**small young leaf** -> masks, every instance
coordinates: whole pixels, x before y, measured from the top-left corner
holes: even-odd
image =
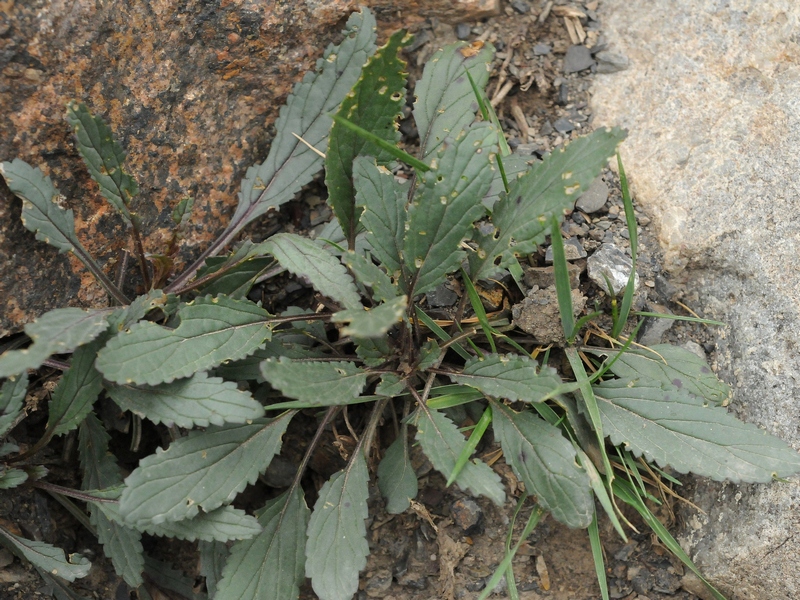
[[[365,64],[360,78],[339,108],[338,116],[343,118],[395,146],[401,137],[396,123],[402,112],[402,106],[405,101],[405,62],[398,58],[399,51],[413,39],[404,31],[397,31]],[[352,250],[361,210],[354,204],[355,192],[353,185],[353,160],[360,155],[378,156],[378,163],[386,163],[391,159],[377,147],[339,122],[335,122],[331,130],[326,157],[326,184],[329,194],[328,199]]]
[[[138,323],[115,337],[99,352],[96,367],[110,381],[118,383],[131,383],[155,385],[191,375],[218,365],[224,361],[242,358],[254,352],[271,334],[267,326],[268,312],[251,302],[233,300],[224,296],[199,298],[179,309],[180,325],[174,330],[146,321]]]
[[[348,404],[358,397],[365,385],[367,373],[351,362],[299,362],[282,357],[278,360],[268,359],[261,363],[262,374],[272,387],[278,389],[286,396],[317,406]]]
[[[315,242],[294,234],[280,233],[263,243],[267,251],[275,257],[281,265],[293,274],[307,278],[317,291],[349,308],[361,307],[360,296],[353,280],[339,260]]]
[[[227,545],[222,542],[207,542],[201,541],[198,543],[199,559],[199,572],[200,576],[205,578],[206,588],[210,598],[215,598],[217,593],[217,586],[222,577],[222,573],[229,555],[229,551]]]
[[[107,318],[110,333],[116,333],[143,319],[151,310],[158,308],[165,309],[168,298],[161,290],[151,290],[147,294],[138,296],[129,306],[117,309]]]
[[[406,430],[405,425],[401,434],[387,450],[378,467],[378,486],[386,501],[386,511],[390,514],[401,514],[410,507],[410,500],[416,498],[418,491],[418,480],[411,464],[408,449],[408,444],[405,436]]]
[[[611,365],[610,370],[619,377],[628,379],[639,378],[645,381],[659,382],[662,386],[673,385],[688,393],[719,405],[725,405],[731,396],[730,387],[716,376],[704,360],[689,350],[669,344],[659,344],[646,349],[628,349]],[[605,353],[599,350],[598,354]]]
[[[20,555],[37,567],[51,574],[71,582],[78,578],[86,577],[92,565],[86,558],[77,553],[69,555],[69,560],[65,556],[63,550],[50,544],[34,541],[19,537],[6,530],[4,527],[0,527],[0,537],[10,544],[14,552]]]
[[[362,284],[373,289],[374,298],[380,301],[389,301],[400,295],[398,288],[392,282],[388,275],[379,267],[373,263],[371,259],[355,252],[348,251],[348,254],[343,255],[342,260],[353,273],[357,281]]]
[[[0,355],[0,378],[18,375],[29,369],[38,368],[50,355],[71,352],[78,347],[91,341],[106,330],[109,310],[91,310],[85,311],[75,308],[63,308],[50,311],[25,326],[25,333],[34,341],[29,348],[21,350],[11,350]]]
[[[62,376],[56,387],[49,405],[49,417],[47,425],[48,430],[53,430],[53,435],[61,435],[77,428],[91,410],[103,387],[101,374],[93,367],[98,352],[103,343],[102,339],[96,340],[78,348],[74,353],[70,367]]]
[[[181,199],[176,206],[171,215],[173,223],[179,228],[185,227],[191,217],[194,206],[194,198],[188,196]]]
[[[721,407],[706,406],[703,399],[671,384],[663,386],[657,382],[633,379],[608,380],[593,387],[600,412],[605,433],[615,445],[623,445],[637,457],[643,455],[663,468],[669,465],[680,473],[690,472],[720,481],[759,483],[771,481],[775,477],[786,477],[800,471],[800,455],[779,438],[771,436],[754,425],[740,421]]]
[[[356,205],[363,211],[361,221],[367,231],[366,238],[372,249],[373,254],[385,268],[394,273],[400,272],[403,262],[402,256],[406,217],[406,206],[409,187],[408,182],[402,183],[398,182],[390,171],[384,167],[379,167],[373,157],[360,156],[353,162],[353,181],[356,193]]]
[[[511,190],[495,204],[491,220],[496,230],[491,234],[476,233],[476,240],[482,251],[470,255],[470,269],[473,280],[490,278],[499,270],[495,260],[500,259],[498,267],[505,267],[511,262],[515,254],[531,253],[537,244],[542,242],[547,233],[551,217],[563,218],[563,211],[573,207],[575,200],[601,170],[624,136],[623,129],[598,129],[591,134],[574,140],[561,149],[554,151],[532,167],[525,175],[510,183]]]
[[[511,354],[507,355],[487,354],[482,358],[478,357],[468,360],[461,374],[449,376],[456,383],[468,385],[496,398],[502,398],[512,401],[521,401],[530,403],[541,402],[542,398],[562,384],[554,369],[540,366],[537,362],[525,356]]]
[[[418,370],[423,371],[434,366],[439,362],[442,352],[441,348],[435,340],[428,340],[421,348],[419,356],[419,362],[417,366]]]
[[[447,478],[452,473],[458,457],[466,444],[466,440],[455,424],[442,413],[436,410],[419,409],[414,423],[417,429],[416,438],[428,458],[436,469]],[[464,466],[456,480],[457,485],[477,495],[481,495],[491,499],[497,506],[502,506],[505,501],[505,494],[500,476],[482,461],[474,459]]]
[[[172,443],[166,451],[160,450],[140,461],[139,467],[125,479],[126,487],[120,499],[120,513],[126,522],[138,527],[192,518],[202,509],[209,512],[230,501],[248,484],[254,483],[259,474],[267,468],[273,457],[280,449],[282,436],[294,412],[288,412],[274,419],[258,419],[251,423],[242,425],[213,426],[204,431],[194,431]]]
[[[432,290],[443,281],[447,273],[457,270],[466,253],[458,249],[463,239],[471,235],[473,222],[486,213],[481,201],[491,183],[497,136],[493,128],[486,124],[477,124],[461,135],[442,144],[431,162],[432,170],[420,176],[423,181],[415,198],[408,208],[408,230],[405,235],[403,255],[408,273],[416,273],[410,297]]]
[[[4,436],[15,423],[22,409],[24,400],[27,392],[28,377],[26,371],[21,374],[11,377],[5,381],[0,389],[0,437]]]
[[[112,129],[99,117],[92,115],[84,104],[72,101],[68,104],[66,118],[71,127],[76,138],[78,149],[93,179],[98,183],[102,195],[112,204],[128,223],[132,222],[128,206],[131,199],[138,194],[139,188],[134,178],[123,170],[125,153],[120,145],[114,140]]]
[[[198,272],[199,277],[213,273],[225,267],[226,272],[199,288],[202,293],[213,295],[224,294],[235,299],[245,299],[259,275],[274,262],[272,258],[255,256],[242,261],[233,267],[229,267],[227,257],[215,257],[207,259],[206,263],[207,267]]]
[[[270,598],[291,600],[299,596],[299,587],[304,580],[306,535],[310,512],[306,505],[301,486],[297,486],[267,503],[258,516],[259,523],[263,528],[262,532],[252,539],[239,542],[233,546],[223,572],[214,600],[258,600]]]
[[[358,574],[366,565],[366,558],[369,553],[365,522],[368,516],[367,504],[369,475],[363,453],[357,452],[351,459],[347,468],[334,474],[321,489],[308,525],[308,539],[306,547],[306,575],[311,578],[313,589],[321,600],[350,600],[358,590]]]
[[[495,434],[502,446],[504,455],[517,476],[524,482],[527,493],[536,496],[539,504],[552,513],[555,519],[572,528],[587,528],[592,521],[594,514],[594,505],[592,491],[587,473],[576,464],[576,450],[558,429],[527,410],[517,413],[499,402],[493,402],[493,426]]]
[[[388,373],[381,376],[381,381],[376,388],[376,395],[387,397],[395,397],[401,395],[406,392],[406,381],[393,373]]]
[[[482,90],[488,81],[491,69],[489,64],[495,51],[488,44],[475,53],[465,42],[447,46],[437,51],[425,66],[422,78],[415,87],[416,100],[413,112],[421,143],[423,157],[429,156],[441,145],[446,137],[457,135],[473,121],[479,106],[465,72],[468,70],[478,88]]]
[[[401,321],[407,305],[407,298],[404,294],[371,309],[360,308],[341,311],[333,314],[330,321],[350,323],[342,330],[342,335],[363,338],[370,338],[381,337],[391,328]]]
[[[153,387],[133,384],[128,385],[106,384],[108,394],[120,408],[157,423],[187,428],[198,426],[221,425],[225,423],[242,423],[263,416],[264,412],[263,407],[253,399],[250,393],[238,390],[235,383],[209,376],[204,372],[199,372],[188,378]]]
[[[24,470],[13,468],[8,469],[0,469],[0,489],[12,489],[22,484],[28,479],[28,475]]]

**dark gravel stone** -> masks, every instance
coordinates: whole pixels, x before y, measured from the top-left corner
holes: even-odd
[[[450,508],[450,515],[456,525],[461,528],[465,535],[476,535],[481,533],[483,529],[483,512],[480,506],[473,500],[469,498],[465,498],[454,501]]]
[[[431,307],[447,307],[452,306],[458,301],[458,295],[443,283],[432,291],[426,294],[426,302]]]
[[[469,37],[471,32],[471,28],[468,24],[464,23],[458,23],[455,28],[456,37],[460,40],[465,40]]]
[[[562,134],[568,133],[574,130],[575,128],[574,124],[567,119],[562,117],[553,123],[553,126],[556,131]]]
[[[576,203],[576,207],[583,212],[590,214],[601,210],[605,205],[609,195],[609,190],[608,186],[604,181],[600,175],[592,181],[589,187],[578,199]]]
[[[567,84],[562,83],[558,89],[558,94],[556,99],[556,103],[560,106],[564,106],[568,104],[569,100],[569,89]]]
[[[575,73],[592,67],[595,63],[588,48],[582,45],[573,45],[568,49],[564,59],[563,68],[565,74]]]
[[[364,590],[368,597],[384,597],[391,587],[393,579],[391,571],[387,569],[381,569],[367,581]]]
[[[519,13],[524,14],[530,12],[531,8],[529,3],[524,0],[512,0],[510,3],[511,7]]]

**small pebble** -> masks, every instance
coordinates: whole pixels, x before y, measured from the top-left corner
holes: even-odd
[[[589,187],[578,199],[576,203],[576,207],[587,214],[591,214],[600,210],[605,205],[609,195],[609,189],[607,185],[603,180],[601,176],[597,176],[592,182]]]
[[[534,55],[539,56],[550,54],[552,50],[551,46],[547,44],[543,43],[537,43],[533,48]]]
[[[529,3],[524,0],[512,0],[510,3],[511,7],[519,13],[524,14],[530,12],[531,8]]]
[[[471,32],[471,28],[468,24],[464,23],[458,23],[455,28],[456,36],[459,40],[465,40],[469,37]]]
[[[564,249],[566,260],[571,261],[586,258],[587,254],[580,242],[580,241],[575,238],[564,240]],[[545,263],[549,264],[553,264],[553,251],[552,246],[547,248],[545,255]]]
[[[574,124],[567,119],[562,117],[557,120],[553,124],[554,129],[558,132],[562,134],[568,133],[574,130],[575,128]]]
[[[450,508],[450,515],[456,525],[461,528],[465,535],[476,535],[480,533],[483,528],[483,512],[480,506],[473,500],[469,498],[464,498],[454,501]]]
[[[597,73],[608,74],[626,70],[629,66],[629,60],[626,56],[605,50],[595,53],[595,59],[597,62]]]
[[[565,74],[575,73],[592,67],[595,63],[588,48],[582,45],[572,45],[567,51],[564,58],[563,69]]]

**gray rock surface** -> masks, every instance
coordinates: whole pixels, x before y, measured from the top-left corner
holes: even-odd
[[[597,77],[592,97],[596,124],[619,124],[631,129],[621,153],[638,203],[653,220],[666,253],[666,268],[687,285],[686,301],[705,316],[728,322],[729,327],[717,331],[716,368],[734,387],[733,412],[800,448],[800,355],[796,346],[800,337],[800,270],[795,263],[800,247],[800,157],[800,4],[793,0],[737,0],[732,2],[675,0],[655,0],[645,3],[605,0],[602,17],[610,50],[628,56],[631,63],[626,71]],[[795,477],[790,483],[752,486],[700,482],[692,500],[707,513],[687,512],[681,542],[701,569],[732,599],[792,599],[800,597],[800,510],[800,488]]]
[[[595,64],[589,49],[581,45],[573,45],[566,52],[563,65],[564,73],[568,74],[581,71],[589,68]]]

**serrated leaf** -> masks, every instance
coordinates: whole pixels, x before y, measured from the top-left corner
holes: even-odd
[[[266,257],[252,257],[227,271],[200,288],[201,293],[214,295],[223,294],[236,299],[245,299],[259,275],[273,263],[273,259]],[[209,269],[199,271],[197,276],[202,276],[216,271],[226,262],[225,258],[212,257],[206,260]]]
[[[277,131],[265,163],[249,168],[243,181],[237,209],[232,220],[238,229],[259,216],[291,199],[312,177],[322,166],[323,158],[295,137],[299,136],[311,146],[324,153],[327,148],[327,139],[332,121],[330,116],[352,88],[360,76],[362,67],[375,49],[375,19],[366,8],[359,13],[353,13],[348,20],[345,38],[339,46],[329,46],[316,66],[316,72],[307,73],[288,98],[275,125]]]
[[[54,575],[71,582],[78,578],[85,577],[89,572],[91,564],[86,558],[76,553],[66,557],[62,549],[46,543],[26,539],[13,534],[0,526],[0,534],[13,548],[15,553],[19,554],[34,565]]]
[[[28,475],[24,470],[13,468],[8,469],[0,469],[0,489],[12,489],[22,484],[28,479]]]
[[[386,501],[386,511],[390,514],[401,514],[410,507],[410,500],[416,498],[418,491],[418,481],[410,460],[407,441],[405,437],[405,426],[402,434],[388,448],[378,467],[378,485],[381,492]]]
[[[246,380],[265,381],[261,372],[261,362],[266,359],[284,357],[292,359],[309,359],[330,357],[323,347],[311,348],[312,339],[298,340],[300,336],[278,332],[263,347],[244,359],[224,363],[215,369],[214,373],[227,380],[237,381]]]
[[[128,207],[130,200],[139,193],[137,181],[123,169],[125,153],[121,146],[114,140],[113,133],[109,126],[99,117],[92,115],[84,104],[72,101],[68,104],[66,118],[73,130],[77,143],[77,147],[92,177],[99,186],[102,195],[112,204],[128,223],[132,222]]]
[[[21,412],[27,391],[28,379],[27,373],[24,372],[19,375],[10,377],[5,381],[0,389],[0,437],[5,435],[15,423]]]
[[[488,45],[483,47],[476,52],[464,42],[447,46],[437,51],[425,66],[422,77],[415,89],[416,100],[413,112],[421,143],[423,157],[431,155],[448,136],[455,136],[473,121],[479,106],[466,73],[467,69],[479,89],[483,89],[488,81],[491,69],[489,64],[495,51]]]
[[[53,435],[61,435],[78,427],[86,416],[91,410],[103,387],[102,376],[93,366],[99,349],[104,344],[102,340],[96,340],[78,348],[74,353],[69,369],[65,371],[57,385],[48,406],[49,414],[47,429],[53,431]]]
[[[444,280],[446,274],[457,269],[466,255],[459,247],[463,239],[470,237],[473,223],[486,213],[481,201],[491,182],[497,135],[493,128],[486,124],[477,124],[458,137],[449,139],[440,145],[436,155],[431,160],[431,170],[419,176],[421,183],[415,198],[408,208],[408,227],[404,241],[403,256],[408,273],[413,273],[410,297],[432,290]]]
[[[359,573],[366,565],[366,558],[369,553],[365,522],[368,516],[368,472],[363,453],[357,452],[351,459],[347,468],[334,474],[321,489],[308,525],[308,539],[306,547],[306,575],[311,578],[312,587],[321,600],[349,600],[358,590]]]
[[[116,309],[108,318],[109,331],[116,333],[143,319],[150,311],[156,308],[165,309],[168,298],[162,290],[151,290],[147,294],[140,296],[133,300],[129,306]]]
[[[496,438],[500,441],[504,456],[516,474],[525,484],[526,492],[537,497],[538,503],[553,514],[554,518],[572,528],[586,528],[591,524],[594,514],[594,501],[588,474],[576,463],[576,452],[570,441],[555,427],[527,410],[517,413],[499,402],[493,402],[493,427]]]
[[[503,167],[509,184],[527,172],[530,167],[539,160],[532,156],[522,156],[515,154],[511,155],[502,157]],[[498,200],[505,195],[505,184],[499,167],[494,173],[492,182],[482,201],[485,207],[491,211]]]
[[[421,445],[424,452],[435,468],[447,478],[451,475],[458,459],[467,441],[454,423],[442,413],[436,410],[427,410],[419,409],[414,422],[417,429],[416,438]],[[484,496],[492,500],[497,506],[502,506],[505,501],[505,492],[499,475],[492,470],[487,464],[474,458],[466,464],[457,477],[456,482],[462,489],[466,489],[476,495]]]
[[[550,220],[555,216],[560,221],[565,210],[571,209],[576,199],[598,174],[625,135],[624,129],[598,129],[590,134],[572,141],[563,148],[553,151],[540,162],[532,166],[526,174],[510,183],[510,191],[496,202],[492,216],[495,231],[490,234],[474,234],[480,251],[470,255],[470,269],[473,280],[489,278],[498,271],[497,258],[501,267],[508,266],[516,254],[531,253],[537,244],[541,243],[549,231]]]
[[[256,537],[234,544],[219,583],[215,600],[260,600],[265,598],[296,599],[305,574],[305,558],[306,534],[310,512],[305,502],[301,488],[297,486],[267,503],[258,516],[259,523],[264,529]]]
[[[405,101],[405,62],[398,57],[399,50],[413,39],[404,31],[398,31],[365,63],[361,76],[351,92],[344,98],[337,115],[395,146],[401,137],[396,123],[402,112],[402,107]],[[353,160],[361,154],[378,157],[378,163],[386,163],[391,159],[379,148],[339,122],[335,122],[331,130],[326,155],[326,185],[329,193],[328,200],[351,246],[353,245],[361,211],[355,204],[355,190],[353,184]]]
[[[87,597],[79,594],[74,591],[67,582],[56,577],[51,576],[49,573],[39,568],[35,568],[39,575],[45,583],[50,589],[51,596],[57,600],[89,600]]]
[[[199,372],[188,378],[153,387],[133,384],[127,385],[107,384],[106,388],[109,395],[120,408],[157,423],[187,428],[196,426],[204,427],[226,423],[242,423],[265,415],[263,407],[253,399],[250,393],[238,389],[235,383],[225,381],[216,377],[210,377],[204,372]]]
[[[372,288],[373,292],[373,297],[380,301],[388,301],[400,295],[400,291],[392,282],[389,276],[369,258],[351,251],[342,256],[342,260],[353,273],[357,281],[363,285]]]
[[[293,274],[307,278],[317,291],[341,303],[347,308],[356,308],[361,306],[359,293],[352,278],[338,259],[315,242],[294,234],[281,233],[271,237],[264,245],[282,266]]]
[[[222,573],[229,555],[229,550],[226,544],[222,542],[207,542],[201,541],[198,543],[199,559],[199,572],[200,576],[205,578],[206,588],[210,598],[216,598],[217,586],[222,577]]]
[[[394,397],[406,393],[406,380],[392,373],[382,374],[380,382],[376,388],[375,392],[377,396]]]
[[[540,366],[537,362],[525,356],[510,354],[506,355],[486,354],[483,358],[477,357],[468,361],[460,374],[449,375],[454,382],[471,386],[490,396],[506,399],[510,401],[520,401],[532,403],[541,402],[544,397],[562,384],[554,369]]]
[[[213,426],[204,431],[193,431],[187,436],[172,443],[166,451],[161,450],[141,460],[139,466],[125,479],[126,487],[120,499],[120,512],[126,522],[138,527],[192,518],[202,509],[209,512],[230,501],[249,484],[254,483],[259,474],[267,468],[273,457],[280,449],[282,436],[294,412],[288,412],[274,419],[260,419],[248,424],[219,427]]]
[[[403,295],[392,299],[371,309],[361,308],[340,311],[331,315],[331,321],[339,323],[345,322],[349,324],[341,330],[342,335],[363,338],[370,338],[381,337],[394,326],[401,321],[407,305],[407,297]]]
[[[19,158],[12,161],[0,163],[0,172],[4,177],[10,190],[23,200],[22,222],[25,227],[36,234],[36,238],[53,246],[61,252],[68,252],[82,246],[75,233],[73,211],[63,209],[56,203],[59,193],[50,179],[37,167],[33,167]]]
[[[149,322],[140,322],[110,340],[98,355],[96,367],[109,381],[126,384],[131,383],[154,385],[170,382],[216,366],[227,360],[235,360],[252,354],[271,334],[267,326],[268,312],[251,302],[233,300],[224,296],[199,298],[179,309],[180,324],[175,330]]]
[[[646,349],[628,349],[611,366],[610,370],[619,377],[628,379],[639,378],[645,381],[659,382],[663,385],[673,385],[689,393],[698,396],[716,404],[726,404],[730,397],[730,387],[716,376],[703,359],[686,349],[669,344],[659,344]]]
[[[144,566],[144,557],[140,533],[112,519],[105,511],[116,509],[118,505],[109,503],[90,504],[90,521],[95,528],[104,552],[111,560],[116,572],[133,588],[141,585]],[[122,481],[121,473],[114,457],[108,450],[108,444],[110,437],[97,417],[90,413],[80,426],[79,433],[79,454],[83,472],[82,489],[116,488]]]
[[[19,452],[19,447],[15,444],[7,442],[0,444],[0,457],[7,456],[9,454]]]
[[[25,333],[34,341],[28,348],[21,350],[10,350],[0,355],[0,378],[21,374],[28,369],[38,368],[50,355],[71,352],[78,347],[91,341],[105,331],[107,327],[106,318],[110,311],[106,310],[91,310],[85,311],[75,308],[63,308],[48,312],[25,325]]]
[[[434,340],[428,340],[423,346],[419,355],[419,362],[417,366],[419,371],[423,371],[436,365],[441,357],[442,352],[438,343]]]
[[[332,362],[319,362],[295,361],[282,357],[278,359],[267,359],[261,363],[262,374],[272,387],[281,391],[284,395],[307,403],[311,406],[324,406],[350,404],[358,397],[365,385],[367,373],[351,362],[340,361]]]
[[[615,445],[623,445],[636,456],[643,456],[663,468],[669,466],[681,473],[690,472],[720,481],[725,480],[736,482],[768,482],[774,477],[786,477],[800,471],[800,455],[781,440],[766,433],[754,425],[740,421],[721,407],[707,406],[703,399],[675,386],[639,380],[620,379],[607,381],[593,387],[602,419],[604,432]]]
[[[149,579],[159,587],[170,591],[174,591],[182,597],[191,600],[207,600],[206,594],[200,593],[194,591],[195,583],[194,577],[190,577],[181,572],[170,567],[167,563],[154,559],[149,556],[145,556],[145,570]]]
[[[382,166],[378,166],[374,158],[370,156],[360,156],[353,162],[353,183],[356,194],[356,206],[362,210],[361,221],[366,229],[366,239],[371,246],[373,254],[389,272],[399,273],[403,263],[402,255],[406,218],[406,207],[409,188],[409,182],[399,183],[390,171]]]

